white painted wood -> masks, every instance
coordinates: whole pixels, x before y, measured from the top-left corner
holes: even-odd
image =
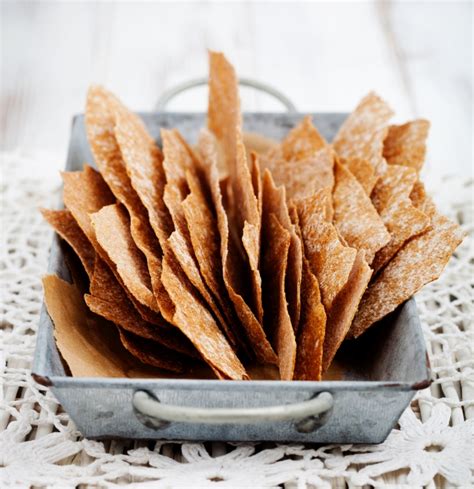
[[[217,2],[213,3],[149,2],[43,2],[39,3],[5,2],[1,5],[2,64],[1,84],[0,135],[2,148],[26,147],[50,150],[65,154],[71,116],[82,110],[89,83],[102,83],[115,92],[133,109],[151,109],[162,91],[176,84],[207,73],[207,48],[222,50],[234,63],[240,75],[272,84],[291,97],[301,111],[350,111],[365,93],[373,89],[380,93],[397,110],[397,120],[402,121],[414,116],[429,118],[433,124],[427,173],[432,178],[448,173],[472,174],[472,3],[460,2]],[[182,95],[169,108],[177,110],[205,110],[207,94],[204,88]],[[280,110],[279,104],[268,97],[245,89],[242,93],[244,110]],[[59,169],[64,161],[53,161],[51,165]]]

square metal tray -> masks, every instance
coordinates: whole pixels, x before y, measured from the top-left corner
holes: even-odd
[[[56,347],[51,319],[43,306],[39,327],[32,375],[38,383],[49,386],[84,436],[95,438],[121,438],[240,441],[288,441],[330,443],[378,443],[385,439],[418,389],[426,388],[430,383],[430,369],[415,302],[412,298],[357,340],[345,342],[336,357],[338,380],[308,381],[231,381],[183,379],[74,378],[67,375]],[[205,123],[205,114],[173,113],[141,113],[151,134],[160,143],[160,127],[178,128],[192,144],[196,141],[199,130]],[[244,129],[280,140],[301,118],[301,114],[244,113]],[[74,117],[66,171],[80,170],[85,162],[93,162],[86,136],[83,115]],[[331,140],[346,114],[313,114],[315,124],[327,139]],[[55,235],[51,250],[49,271],[69,280],[69,274],[59,240]]]

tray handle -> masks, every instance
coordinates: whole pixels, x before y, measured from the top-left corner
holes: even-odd
[[[297,431],[304,433],[312,432],[326,422],[333,407],[333,396],[328,392],[323,392],[308,400],[299,403],[249,408],[204,408],[185,406],[179,406],[162,403],[152,393],[142,390],[134,391],[132,402],[134,411],[138,419],[149,428],[158,429],[163,428],[173,422],[211,424],[252,424],[287,421],[294,421]]]
[[[203,77],[190,80],[171,88],[163,93],[159,98],[155,105],[155,110],[161,112],[165,112],[167,106],[171,100],[181,93],[196,87],[203,86],[208,84],[208,77]],[[249,87],[267,94],[278,100],[285,108],[288,113],[296,113],[297,111],[295,106],[291,100],[281,92],[275,88],[265,83],[259,82],[255,80],[247,78],[239,78],[239,85]]]

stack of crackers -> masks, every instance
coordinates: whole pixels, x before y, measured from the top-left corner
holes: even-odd
[[[218,379],[250,379],[250,365],[277,366],[281,380],[321,380],[344,339],[356,338],[440,274],[464,235],[457,225],[438,213],[418,177],[424,161],[429,122],[420,119],[401,125],[388,125],[393,111],[373,92],[364,98],[343,124],[332,144],[325,140],[307,116],[280,142],[246,140],[243,133],[236,73],[223,54],[210,52],[208,121],[195,147],[191,147],[177,130],[161,129],[162,149],[157,145],[138,116],[130,112],[116,97],[97,85],[89,89],[85,115],[88,138],[98,171],[87,165],[79,172],[63,172],[65,210],[42,210],[44,217],[79,256],[88,278],[84,301],[90,311],[116,325],[123,346],[139,361],[173,372],[184,372],[197,363],[206,363]],[[47,305],[53,302],[51,295],[56,277],[44,278]]]

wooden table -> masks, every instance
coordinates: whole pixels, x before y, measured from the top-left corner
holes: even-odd
[[[82,111],[87,88],[90,83],[101,83],[118,94],[132,109],[151,110],[160,93],[176,84],[207,73],[207,48],[224,51],[237,68],[239,75],[270,83],[289,96],[301,111],[349,111],[368,90],[376,90],[396,109],[398,122],[414,117],[425,117],[432,121],[426,177],[436,179],[446,174],[471,174],[472,167],[472,3],[468,1],[440,2],[328,2],[245,3],[51,2],[3,2],[1,7],[2,58],[0,139],[2,149],[25,148],[50,150],[59,156],[50,165],[55,170],[63,166],[72,114]],[[170,106],[176,110],[205,110],[207,91],[203,88],[183,95]],[[242,93],[244,110],[280,110],[278,104],[266,96],[244,89]]]

